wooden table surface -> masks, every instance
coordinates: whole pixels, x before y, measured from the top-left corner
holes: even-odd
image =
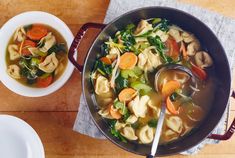
[[[58,91],[48,96],[39,98],[26,98],[13,93],[0,82],[0,114],[7,114],[16,116],[26,121],[36,130],[40,137],[44,146],[46,155],[47,158],[66,158],[89,157],[105,157],[109,158],[114,157],[130,158],[139,156],[129,153],[123,150],[106,140],[99,140],[88,137],[72,131],[73,124],[76,116],[81,92],[81,76],[78,71],[74,71],[68,82]],[[39,10],[51,13],[63,20],[70,28],[74,34],[77,32],[81,25],[87,22],[102,22],[110,0],[52,0],[48,1],[44,0],[37,1],[33,0],[0,0],[0,27],[8,20],[12,17],[24,11]],[[216,145],[208,145],[194,157],[197,158],[217,158],[215,157],[231,158],[235,158],[235,136],[228,141],[220,143]],[[230,17],[235,18],[235,1],[231,0],[222,0],[218,1],[210,0],[179,0],[184,3],[190,3],[222,14]],[[97,31],[90,31],[83,42],[81,47],[78,49],[79,55],[79,61],[82,61],[82,58],[93,39],[93,38]],[[235,117],[235,103],[233,99],[232,101],[230,121]],[[181,155],[176,155],[175,158],[186,157]]]

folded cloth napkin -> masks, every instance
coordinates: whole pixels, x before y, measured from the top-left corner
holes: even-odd
[[[111,0],[110,4],[107,11],[104,23],[108,23],[115,18],[131,10],[138,8],[150,6],[165,6],[179,9],[189,13],[195,16],[205,23],[209,26],[219,39],[221,42],[226,52],[229,62],[231,70],[232,72],[234,59],[235,49],[235,20],[228,18],[216,13],[194,6],[187,4],[177,2],[174,0],[137,0],[139,1],[133,0]],[[78,132],[92,137],[102,139],[106,139],[94,124],[90,115],[83,96],[81,96],[80,101],[79,107],[79,111],[74,125],[74,130]],[[212,133],[219,134],[223,134],[227,127],[227,122],[229,114],[229,105],[220,123]],[[180,154],[194,154],[198,152],[205,144],[214,144],[220,142],[215,140],[210,139],[206,139],[200,144]]]

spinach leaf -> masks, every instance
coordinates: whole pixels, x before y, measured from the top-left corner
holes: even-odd
[[[63,43],[59,43],[54,45],[48,50],[48,54],[50,54],[54,52],[56,53],[60,52],[67,53],[66,49],[66,45]]]
[[[153,23],[154,30],[159,29],[162,31],[167,32],[169,30],[169,26],[170,24],[168,20],[164,19],[160,19],[160,21],[156,19],[155,22],[153,19],[152,25]]]
[[[105,43],[101,45],[101,52],[104,56],[105,55],[109,53],[109,46]]]
[[[121,135],[119,131],[115,129],[115,125],[117,121],[118,120],[108,120],[109,125],[110,127],[110,131],[113,136],[121,140],[121,141],[126,143],[127,142],[126,138]]]
[[[116,84],[115,88],[116,86],[116,91],[119,93],[123,88],[128,87],[128,80],[124,78],[120,75],[115,79],[115,86]]]
[[[96,60],[94,67],[93,71],[94,70],[96,70],[102,74],[102,75],[107,76],[111,75],[112,71],[112,66],[110,65],[108,65],[99,60]]]
[[[149,43],[150,43],[151,46],[155,46],[157,50],[158,51],[160,56],[164,62],[165,63],[172,63],[173,61],[173,59],[165,54],[164,52],[165,46],[161,40],[159,36],[154,37],[150,36],[147,37]]]
[[[152,119],[148,121],[148,125],[151,127],[156,128],[158,121],[157,119]]]
[[[121,39],[123,42],[124,47],[125,45],[124,49],[125,53],[127,51],[132,51],[136,53],[138,53],[134,46],[136,43],[134,36],[132,35],[133,29],[134,31],[135,26],[134,24],[130,24],[128,25],[127,25],[126,29],[121,31],[120,30]]]
[[[124,114],[122,119],[125,121],[130,117],[130,112],[127,108],[127,112]]]
[[[131,127],[135,129],[138,129],[140,127],[140,123],[137,121],[133,124],[131,124]]]
[[[152,20],[152,25],[154,26],[160,22],[161,22],[161,18],[155,18],[153,19]]]

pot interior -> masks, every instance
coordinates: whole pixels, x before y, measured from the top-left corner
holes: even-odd
[[[107,25],[103,31],[99,34],[91,47],[89,51],[85,62],[83,74],[83,92],[88,106],[92,116],[96,124],[106,137],[119,146],[126,150],[137,154],[146,155],[150,153],[151,145],[144,145],[133,143],[124,143],[112,136],[109,130],[109,126],[108,125],[97,112],[98,112],[98,107],[95,98],[95,96],[92,91],[92,87],[90,81],[89,76],[95,62],[96,56],[100,51],[100,47],[104,42],[108,40],[109,36],[113,36],[115,32],[123,28],[127,25],[131,23],[138,23],[142,19],[146,19],[158,17],[167,19],[173,24],[175,24],[185,30],[193,33],[199,40],[203,47],[207,49],[212,58],[214,62],[216,77],[219,82],[215,94],[215,98],[211,109],[206,117],[199,127],[195,129],[189,134],[178,141],[164,145],[161,145],[158,149],[157,156],[163,156],[168,155],[175,154],[179,152],[184,151],[200,143],[203,139],[207,137],[216,126],[220,120],[226,108],[229,95],[230,91],[230,70],[226,55],[223,48],[218,40],[211,30],[204,24],[200,21],[194,17],[184,12],[174,9],[170,8],[158,7],[149,7],[140,9],[127,13],[116,19]]]

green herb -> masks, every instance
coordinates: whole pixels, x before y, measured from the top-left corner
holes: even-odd
[[[105,55],[109,53],[109,46],[108,45],[104,43],[104,44],[101,45],[101,52],[104,56]]]
[[[119,131],[115,129],[115,125],[117,121],[118,120],[108,120],[108,122],[110,126],[110,131],[113,136],[117,138],[123,142],[127,143],[125,142],[127,142],[126,138],[121,135]]]
[[[140,127],[140,123],[137,121],[133,124],[131,124],[131,127],[135,129],[138,129]]]
[[[133,29],[134,31],[135,25],[133,24],[129,24],[125,29],[125,30],[120,31],[121,40],[123,41],[124,49],[123,48],[124,52],[128,51],[132,51],[136,53],[137,54],[139,53],[134,46],[135,43],[136,45],[136,42],[134,36],[132,35]]]
[[[115,79],[115,87],[117,92],[120,92],[123,88],[128,87],[128,80],[124,78],[120,75]]]
[[[160,22],[161,22],[161,18],[154,18],[152,21],[152,25],[154,25]]]
[[[167,32],[169,30],[169,26],[170,24],[168,20],[164,19],[163,19],[159,22],[152,25],[155,27],[154,30],[159,29],[162,31]]]
[[[132,24],[128,24],[126,27],[126,30],[131,30],[132,32],[135,28],[135,24],[131,23]]]
[[[134,36],[137,37],[146,37],[150,35],[153,31],[151,30],[148,31],[138,36]]]
[[[122,119],[125,121],[130,117],[130,112],[127,108],[127,112],[123,115]]]
[[[171,101],[175,101],[178,96],[179,95],[175,92],[170,95],[170,99]]]
[[[31,58],[30,65],[33,66],[38,66],[39,62],[40,64],[40,59],[36,58],[32,57],[34,58]]]
[[[132,83],[131,84],[130,86],[136,90],[138,90],[139,91],[141,95],[145,95],[146,94],[152,90],[152,88],[146,84],[143,83],[139,81],[136,81]]]
[[[60,52],[67,53],[66,49],[66,45],[63,43],[59,43],[54,45],[48,50],[48,54],[51,54],[53,52],[57,53]]]
[[[148,121],[148,125],[151,127],[156,128],[158,121],[157,119],[152,119]]]
[[[112,66],[110,65],[108,65],[99,60],[96,60],[94,67],[93,71],[94,70],[96,70],[102,74],[102,75],[107,76],[111,75],[112,71]]]
[[[172,58],[168,56],[164,53],[165,46],[161,40],[159,36],[154,37],[150,36],[147,37],[149,43],[150,43],[151,46],[155,46],[157,50],[158,51],[160,56],[164,62],[165,63],[170,63],[174,62]]]
[[[119,112],[123,115],[125,115],[128,111],[128,110],[126,106],[123,102],[118,101],[118,99],[114,100],[114,106],[115,108],[121,110]]]

